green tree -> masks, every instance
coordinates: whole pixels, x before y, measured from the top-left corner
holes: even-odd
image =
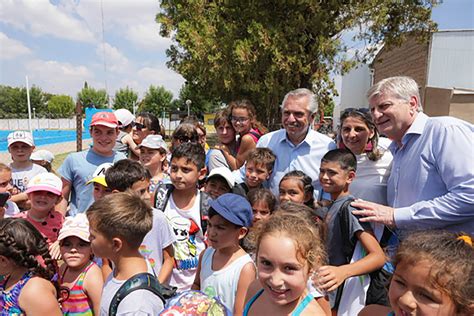
[[[77,98],[82,104],[84,109],[88,107],[102,108],[106,108],[108,103],[108,96],[106,90],[102,89],[97,90],[93,88],[88,86],[86,82],[82,90],[78,93]]]
[[[53,95],[49,100],[47,106],[48,112],[52,113],[53,114],[57,117],[61,117],[63,118],[70,117],[74,114],[75,108],[75,104],[73,100],[70,96],[66,95]]]
[[[157,117],[161,117],[162,112],[164,111],[166,112],[170,110],[170,106],[173,98],[173,94],[162,86],[155,86],[151,85],[146,93],[144,98],[140,104],[139,111],[144,111],[149,112],[157,116]]]
[[[278,105],[286,92],[298,87],[308,87],[317,93],[321,104],[327,104],[335,92],[335,87],[330,75],[344,73],[357,63],[370,58],[379,44],[383,42],[388,46],[400,44],[409,32],[424,40],[435,25],[430,19],[432,0],[403,1],[394,0],[340,1],[319,1],[309,0],[287,1],[209,1],[161,0],[161,11],[157,14],[156,21],[161,24],[160,35],[172,38],[174,43],[167,51],[169,59],[167,65],[182,75],[196,89],[210,100],[216,98],[227,103],[232,99],[246,97],[251,99],[256,104],[260,120],[270,125],[275,123],[278,112]],[[355,59],[351,59],[346,53],[351,49],[342,38],[352,32],[354,41],[365,43],[365,47],[355,51]]]
[[[130,88],[128,87],[127,87],[123,89],[119,89],[115,94],[114,101],[114,109],[124,108],[129,110],[129,111],[133,113],[133,108],[137,103],[138,98],[138,94]]]
[[[199,88],[194,86],[190,82],[186,82],[181,88],[179,94],[179,98],[176,102],[176,104],[179,108],[187,110],[185,103],[187,99],[192,101],[190,108],[191,112],[197,114],[210,113],[214,112],[219,108],[221,103],[219,99],[215,98],[209,99],[206,95],[202,94]]]
[[[26,118],[28,113],[28,109],[27,92],[25,87],[20,87],[0,86],[0,112],[5,118],[10,117],[18,118],[19,117]],[[42,115],[47,113],[45,99],[43,91],[38,87],[32,86],[29,91],[31,108],[33,113],[33,107],[38,115]]]

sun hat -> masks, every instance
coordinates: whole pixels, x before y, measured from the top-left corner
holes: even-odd
[[[92,120],[90,126],[95,126],[100,125],[112,128],[114,128],[118,127],[118,122],[117,118],[114,113],[110,112],[99,112],[95,114],[94,114],[92,118]]]
[[[153,134],[146,136],[143,140],[137,147],[139,148],[144,147],[154,149],[164,148],[167,152],[168,148],[168,147],[166,143],[163,139],[161,135],[156,135]]]
[[[210,180],[213,177],[220,177],[224,178],[224,179],[231,189],[234,187],[235,183],[235,179],[231,171],[226,167],[219,167],[212,169],[208,176],[207,177],[206,181]]]
[[[47,150],[41,149],[43,150],[38,150],[32,153],[30,157],[31,160],[38,160],[38,161],[42,160],[52,163],[55,157],[54,154]]]
[[[121,127],[130,125],[134,120],[135,122],[135,117],[129,110],[122,108],[121,109],[117,109],[114,113]]]
[[[253,215],[252,207],[251,206],[247,199],[239,195],[231,193],[226,193],[213,200],[210,201],[210,206],[220,215],[230,222],[238,226],[246,227],[250,227],[252,225]]]
[[[71,216],[66,217],[62,227],[59,232],[58,241],[60,241],[68,237],[73,236],[77,237],[87,242],[90,242],[89,224],[86,214],[80,213],[73,217]]]
[[[7,136],[8,147],[12,144],[16,142],[21,142],[29,145],[30,146],[34,146],[34,142],[33,137],[31,133],[27,131],[15,131],[11,133]]]
[[[35,176],[28,182],[27,187],[26,193],[29,193],[37,191],[48,191],[60,196],[62,195],[62,182],[60,178],[53,173],[45,172],[46,173],[41,173]]]
[[[107,184],[105,178],[105,171],[113,165],[113,163],[104,163],[100,165],[99,165],[96,169],[92,175],[92,179],[86,182],[86,184],[90,184],[94,182],[97,183],[98,183],[106,187],[107,187]]]

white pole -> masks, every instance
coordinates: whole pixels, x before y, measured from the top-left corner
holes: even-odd
[[[33,134],[32,130],[31,117],[31,108],[29,92],[28,76],[26,76],[26,89],[27,95],[28,113],[28,127],[31,134]]]

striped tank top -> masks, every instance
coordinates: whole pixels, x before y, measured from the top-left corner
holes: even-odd
[[[91,303],[83,288],[83,283],[87,272],[95,263],[91,261],[84,269],[78,277],[75,283],[69,292],[69,297],[62,303],[62,307],[63,315],[78,316],[92,316],[93,314]],[[68,269],[67,266],[64,272],[61,277],[61,283],[62,285],[64,276]]]

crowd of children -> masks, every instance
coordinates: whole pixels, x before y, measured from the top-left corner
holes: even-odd
[[[155,315],[173,312],[167,301],[175,293],[196,290],[218,300],[231,315],[472,315],[474,311],[474,250],[471,236],[440,231],[428,231],[404,237],[394,257],[387,258],[381,238],[370,224],[362,222],[353,213],[351,187],[357,173],[357,158],[348,148],[329,150],[320,161],[319,183],[326,195],[315,202],[313,180],[302,170],[290,171],[280,179],[278,197],[265,187],[274,170],[276,155],[269,148],[256,148],[257,139],[267,130],[256,120],[254,107],[248,100],[232,102],[229,110],[216,114],[216,129],[223,135],[239,135],[238,139],[228,140],[211,149],[222,153],[225,164],[210,163],[203,127],[187,120],[174,131],[170,148],[165,141],[158,120],[151,113],[141,113],[136,119],[124,111],[98,113],[93,116],[90,128],[93,144],[88,150],[69,155],[56,174],[51,171],[51,156],[41,152],[33,164],[34,140],[29,132],[17,131],[8,136],[8,146],[13,162],[9,165],[0,162],[0,194],[5,197],[0,207],[0,315]],[[372,289],[390,259],[394,265],[386,285]],[[241,167],[245,169],[243,182],[237,183],[232,170]],[[374,290],[378,297],[368,303]]]

